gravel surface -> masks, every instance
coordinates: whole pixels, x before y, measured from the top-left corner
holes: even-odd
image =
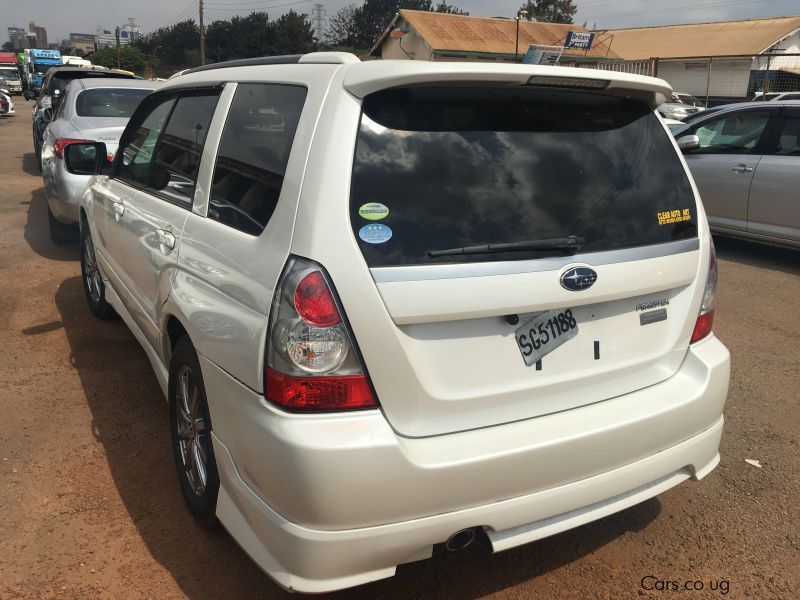
[[[286,596],[222,530],[209,533],[193,523],[181,502],[170,451],[167,408],[145,355],[121,321],[100,322],[87,311],[81,286],[77,244],[59,248],[49,242],[45,196],[32,148],[28,102],[21,101],[17,116],[0,120],[0,349],[0,598],[276,598]],[[798,252],[718,238],[720,281],[715,332],[732,351],[733,367],[720,466],[701,483],[687,482],[659,497],[595,523],[495,556],[479,547],[400,567],[394,578],[333,595],[340,598],[708,598],[800,598],[799,413],[798,408],[800,259]],[[760,468],[746,462],[746,458],[760,461]]]

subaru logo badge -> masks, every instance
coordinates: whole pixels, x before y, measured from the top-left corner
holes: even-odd
[[[593,269],[586,267],[576,267],[568,270],[561,275],[560,282],[562,287],[571,291],[579,291],[587,289],[593,285],[597,279],[597,274]]]

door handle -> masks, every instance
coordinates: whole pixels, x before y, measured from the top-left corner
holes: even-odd
[[[156,229],[156,235],[158,240],[160,244],[170,250],[174,249],[176,241],[175,236],[169,231],[160,229]]]
[[[125,207],[123,203],[122,202],[114,201],[113,203],[116,216],[117,221],[118,220],[123,216],[125,211]]]
[[[740,164],[733,167],[732,166],[732,171],[738,173],[748,173],[753,171],[753,167],[748,167],[744,164]]]

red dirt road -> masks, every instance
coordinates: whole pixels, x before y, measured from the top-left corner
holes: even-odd
[[[85,308],[76,246],[57,247],[49,242],[44,192],[32,150],[28,104],[21,101],[17,116],[0,120],[0,425],[0,598],[288,598],[222,530],[209,533],[194,523],[182,505],[170,452],[167,408],[145,355],[121,321],[99,322]],[[720,287],[715,331],[733,353],[733,371],[720,467],[700,483],[686,483],[648,502],[592,524],[495,556],[475,546],[466,551],[400,567],[396,577],[331,596],[339,598],[746,598],[800,598],[800,332],[800,253],[728,240],[718,240]],[[760,460],[761,469],[746,463],[745,459]]]

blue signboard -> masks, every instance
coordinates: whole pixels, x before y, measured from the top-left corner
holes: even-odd
[[[564,47],[567,48],[573,48],[583,50],[587,50],[591,49],[594,37],[594,33],[586,32],[569,31],[566,40]]]

